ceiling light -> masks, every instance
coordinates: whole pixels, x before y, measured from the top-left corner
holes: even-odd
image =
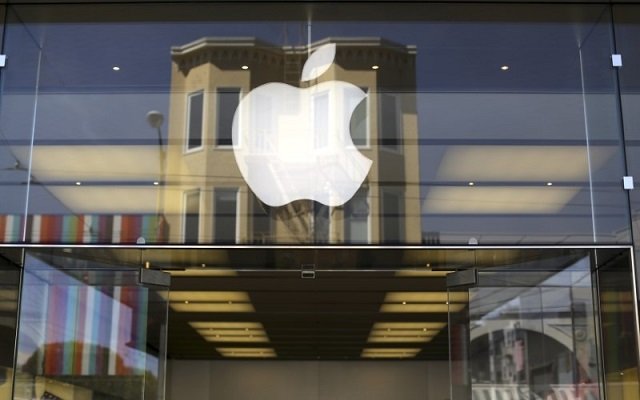
[[[380,312],[387,313],[437,313],[458,312],[462,310],[465,306],[465,304],[453,304],[449,305],[445,304],[439,304],[423,303],[421,304],[409,304],[405,305],[397,304],[383,304],[380,309]]]
[[[471,191],[461,187],[435,187],[430,189],[423,203],[423,212],[438,214],[444,213],[465,214],[490,214],[494,213],[507,214],[525,214],[558,213],[579,192],[579,188],[556,188],[528,187],[524,186],[520,187],[506,186],[478,187]]]
[[[158,181],[154,181],[153,184],[154,186],[158,186],[159,184],[159,182]]]
[[[401,348],[397,349],[389,348],[380,349],[370,348],[364,348],[361,354],[361,357],[366,358],[411,358],[416,356],[421,350],[420,348]]]
[[[440,330],[446,326],[446,322],[376,322],[372,328],[378,330],[384,329],[403,330],[416,330],[427,329]]]
[[[118,66],[113,66],[112,69],[114,71],[120,71],[120,67]]]
[[[80,186],[82,183],[80,181],[76,181],[75,184],[76,186]]]
[[[271,348],[216,348],[216,351],[225,357],[264,358],[273,358],[277,356],[275,351]]]
[[[190,303],[186,304],[180,303],[170,303],[170,307],[177,312],[201,312],[218,313],[237,312],[235,313],[255,312],[253,305],[249,303],[237,303],[233,304],[202,302],[198,302],[196,303]]]
[[[466,302],[467,298],[466,293],[462,292],[388,292],[385,297],[384,302],[387,303],[403,303],[407,302],[416,303],[441,303],[449,300],[455,302]]]
[[[226,303],[231,301],[240,302],[251,302],[247,292],[231,291],[173,291],[169,293],[169,301],[179,301],[187,299],[192,301],[211,302],[222,302]]]
[[[504,65],[499,68],[503,71],[505,71],[509,70],[510,67],[507,65]]]
[[[547,186],[551,186],[554,184],[551,182],[547,182],[546,184]]]
[[[230,322],[208,321],[193,321],[188,323],[192,328],[197,329],[245,329],[260,330],[264,329],[262,323],[256,322]]]
[[[469,187],[470,186],[474,186],[475,184],[475,182],[468,182]]]
[[[379,66],[377,65],[373,65],[371,68],[374,70],[378,70],[379,68]]]
[[[433,338],[433,336],[412,336],[414,337],[408,336],[370,336],[368,340],[369,343],[426,343],[430,342]]]
[[[242,65],[241,68],[243,70],[247,70],[250,68],[246,65]]]
[[[210,335],[206,336],[202,335],[204,339],[209,342],[218,342],[225,343],[223,342],[242,343],[268,343],[270,339],[266,336],[254,336],[250,337],[244,336],[230,336],[220,335],[214,336]]]

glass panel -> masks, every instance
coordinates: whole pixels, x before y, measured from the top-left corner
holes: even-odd
[[[214,191],[214,228],[215,226],[214,236],[217,242],[226,243],[236,243],[237,217],[237,210],[238,206],[237,202],[238,188],[216,188]]]
[[[612,250],[596,250],[598,269],[596,273],[599,284],[599,305],[602,334],[602,352],[604,377],[608,398],[627,400],[636,400],[640,398],[640,390],[638,370],[638,328],[636,316],[637,298],[634,291],[632,267],[629,253]]]
[[[452,385],[454,399],[501,398],[522,398],[551,399],[564,398],[599,399],[602,392],[601,367],[598,338],[598,320],[594,310],[597,304],[594,296],[590,256],[586,255],[577,261],[567,260],[549,268],[527,268],[523,265],[515,265],[511,268],[478,270],[478,284],[468,290],[469,303],[467,316],[459,315],[451,324]],[[450,302],[459,292],[449,291]]]
[[[14,372],[15,349],[19,306],[19,296],[21,273],[21,269],[15,264],[0,256],[0,400],[9,400],[13,398],[12,396]]]
[[[626,152],[627,175],[633,176],[636,187],[640,184],[640,158],[636,155],[640,154],[640,116],[637,111],[640,107],[640,50],[637,45],[637,38],[640,33],[640,5],[622,5],[613,7],[614,13],[617,52],[623,55],[623,61],[624,67],[618,69],[623,120]],[[629,194],[631,213],[631,219],[633,226],[635,250],[635,259],[640,261],[640,192],[632,189]]]
[[[163,399],[167,304],[167,288],[145,286],[140,285],[138,271],[133,269],[118,269],[113,266],[90,262],[68,256],[55,256],[28,252],[25,264],[16,367],[15,399]]]
[[[13,60],[15,68],[6,67],[2,69],[2,107],[0,107],[0,183],[2,187],[2,202],[0,202],[0,241],[7,243],[24,241],[25,235],[29,192],[33,190],[41,194],[42,187],[33,185],[33,174],[30,174],[30,146],[33,139],[35,116],[39,87],[39,71],[41,64],[41,46],[36,35],[38,28],[16,22],[6,26],[6,32],[2,29],[5,48],[20,48]],[[8,19],[15,19],[15,15],[10,9]],[[0,12],[5,18],[5,8],[0,6]]]
[[[213,243],[233,235],[215,235],[213,187],[238,186],[237,242],[253,243],[251,195],[273,208],[271,234],[263,237],[269,243],[353,243],[361,240],[346,232],[343,207],[364,184],[369,192],[369,243],[489,244],[626,243],[630,241],[626,194],[618,182],[624,173],[615,74],[610,65],[612,42],[609,8],[605,5],[539,4],[343,4],[338,18],[333,3],[266,3],[247,5],[217,4],[20,5],[12,7],[5,41],[12,60],[6,71],[0,124],[12,145],[2,144],[0,158],[20,172],[0,172],[0,178],[10,183],[5,206],[5,243],[21,239],[41,243]],[[191,231],[193,215],[185,212],[184,193],[198,189],[201,194],[201,228]],[[313,199],[329,207],[330,238],[315,233]],[[28,224],[19,222],[27,194],[23,182],[36,180],[29,188]],[[320,50],[324,44],[335,44],[335,55],[329,63]],[[32,179],[23,170],[32,151]]]

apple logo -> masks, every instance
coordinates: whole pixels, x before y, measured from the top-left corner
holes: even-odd
[[[331,80],[300,88],[282,83],[273,82],[262,85],[249,92],[240,102],[234,114],[232,137],[235,159],[245,181],[260,200],[270,206],[278,207],[299,199],[310,199],[328,206],[338,206],[347,202],[356,192],[368,174],[372,161],[360,153],[353,143],[350,133],[350,122],[353,110],[367,96],[360,88],[347,82]],[[329,69],[335,57],[336,44],[328,44],[320,47],[309,57],[303,67],[301,81],[306,82],[317,78]]]

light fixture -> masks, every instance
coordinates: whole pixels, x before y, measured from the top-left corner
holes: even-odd
[[[380,312],[401,313],[437,313],[456,312],[462,310],[465,306],[467,299],[465,293],[447,292],[390,292],[386,294],[384,302],[381,306]],[[453,303],[449,306],[449,300]]]
[[[503,71],[506,71],[510,69],[511,68],[507,65],[503,65],[499,68]]]
[[[238,313],[250,313],[256,311],[251,303],[237,303],[233,304],[202,302],[192,302],[190,303],[170,303],[171,310],[178,312],[219,313],[235,312]]]
[[[277,355],[273,348],[241,348],[216,348],[216,351],[224,357],[253,358],[275,358]]]
[[[547,181],[546,186],[551,186],[554,184],[552,182],[548,182]]]
[[[421,350],[420,348],[364,348],[361,354],[361,358],[412,358],[416,356]]]
[[[475,184],[475,182],[468,182],[468,186],[474,186]]]
[[[118,66],[113,66],[112,69],[114,71],[120,71],[120,67]]]
[[[250,68],[246,65],[242,65],[241,68],[243,70],[247,70]]]
[[[177,312],[254,312],[255,310],[251,302],[247,292],[215,291],[175,291],[169,293],[168,299],[171,308]]]
[[[158,186],[159,184],[159,182],[158,181],[154,181],[153,184],[154,186]]]
[[[374,70],[378,70],[379,68],[379,66],[377,65],[373,65],[371,68]]]

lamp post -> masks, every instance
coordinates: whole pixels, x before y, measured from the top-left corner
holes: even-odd
[[[150,127],[156,130],[157,135],[160,173],[160,177],[157,182],[159,199],[158,200],[157,218],[156,237],[156,241],[168,241],[169,225],[164,215],[164,195],[161,191],[160,186],[164,186],[164,182],[166,170],[166,150],[163,142],[161,129],[164,122],[164,115],[160,112],[156,110],[151,110],[146,115],[146,120]]]

